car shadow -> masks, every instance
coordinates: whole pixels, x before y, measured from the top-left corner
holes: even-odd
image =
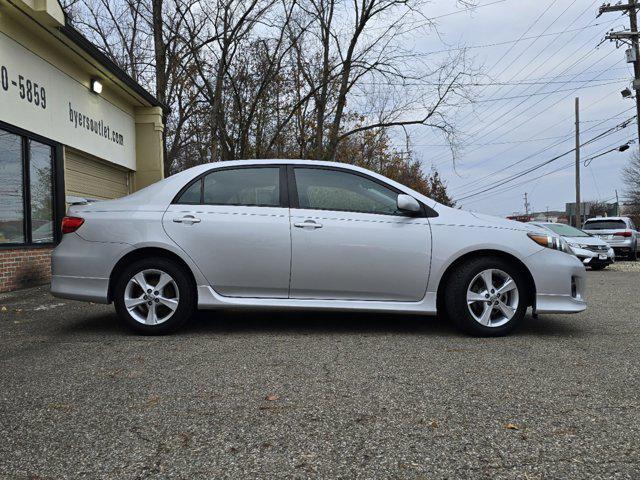
[[[442,317],[384,313],[284,311],[279,310],[261,311],[248,310],[236,311],[205,310],[197,312],[193,319],[174,335],[179,336],[237,334],[280,334],[289,335],[330,334],[351,335],[374,334],[386,335],[403,334],[456,337],[467,336]],[[63,324],[56,329],[59,334],[79,334],[117,336],[129,336],[132,332],[118,320],[114,313],[88,316]],[[528,314],[522,325],[511,336],[577,336],[583,334],[579,323],[565,320],[568,317],[542,316],[537,319]]]

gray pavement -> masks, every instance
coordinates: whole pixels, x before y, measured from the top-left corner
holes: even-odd
[[[589,273],[589,309],[581,315],[529,317],[522,330],[507,338],[479,339],[463,336],[439,319],[385,315],[302,313],[202,312],[186,330],[172,337],[135,337],[119,324],[111,307],[54,299],[44,287],[0,297],[0,478],[22,479],[263,478],[461,479],[640,478],[640,272],[606,271]]]

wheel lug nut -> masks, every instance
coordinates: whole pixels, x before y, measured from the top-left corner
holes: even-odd
[[[158,291],[154,291],[154,295],[159,295],[159,292]]]
[[[146,303],[148,303],[148,305],[152,305],[152,302],[150,301]]]
[[[152,291],[153,290],[149,289],[148,288],[147,293],[151,293]]]
[[[491,296],[488,294],[489,293],[485,294],[485,298],[489,298]]]
[[[155,302],[158,303],[159,303],[159,299],[157,298],[155,298]]]

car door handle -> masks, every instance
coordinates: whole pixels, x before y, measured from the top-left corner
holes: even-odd
[[[313,220],[305,220],[304,222],[294,223],[294,227],[301,228],[308,228],[315,229],[322,228],[322,224],[318,223]]]
[[[185,215],[185,216],[173,219],[174,224],[175,223],[183,223],[187,225],[190,225],[201,222],[201,219],[193,216],[191,215]]]

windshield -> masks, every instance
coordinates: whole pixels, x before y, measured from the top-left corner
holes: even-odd
[[[590,236],[590,235],[578,229],[568,225],[555,223],[556,224],[544,224],[545,227],[562,236],[573,237],[586,237]]]
[[[588,220],[584,225],[584,230],[607,230],[626,229],[626,223],[622,220]]]

